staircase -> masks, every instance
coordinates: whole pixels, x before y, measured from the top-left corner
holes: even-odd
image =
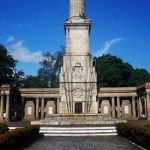
[[[53,127],[40,127],[40,133],[44,135],[45,136],[71,136],[69,137],[78,136],[113,136],[117,135],[116,127],[114,126],[107,126],[99,127],[95,126],[97,127],[91,126],[92,127],[88,126],[87,127],[85,126],[79,127],[71,126],[67,127],[69,126],[55,126]],[[13,130],[19,127],[9,127],[9,130]]]
[[[40,133],[41,133],[45,136],[112,136],[117,135],[116,127],[112,126],[113,127],[66,127],[68,126],[61,127],[57,126],[59,127],[41,127],[40,129]]]

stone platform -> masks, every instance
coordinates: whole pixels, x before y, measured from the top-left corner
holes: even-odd
[[[97,125],[104,124],[102,125],[110,124],[114,124],[122,122],[128,122],[125,120],[121,120],[109,118],[104,118],[104,116],[100,114],[66,114],[68,115],[63,114],[65,115],[52,115],[51,117],[43,119],[44,120],[32,121],[31,120],[31,124],[36,125],[34,124],[41,125]]]

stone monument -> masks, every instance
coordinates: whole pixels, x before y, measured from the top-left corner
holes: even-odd
[[[60,96],[61,98],[59,104],[59,114],[97,114],[98,112],[98,105],[96,97],[97,97],[97,76],[95,71],[95,67],[93,67],[93,63],[92,58],[89,52],[89,38],[91,26],[91,21],[85,17],[85,0],[70,0],[70,18],[66,19],[64,24],[65,28],[66,40],[66,53],[63,58],[63,65],[61,69],[60,78]]]

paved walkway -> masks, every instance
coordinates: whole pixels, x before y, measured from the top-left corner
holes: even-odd
[[[126,140],[118,136],[110,136],[108,137],[47,137],[41,138],[27,148],[24,149],[27,150],[142,150],[136,146],[132,144]]]

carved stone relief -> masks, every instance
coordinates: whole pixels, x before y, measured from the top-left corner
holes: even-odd
[[[81,67],[75,67],[77,66],[73,67],[73,79],[79,81],[77,82],[82,81],[83,81],[84,77],[83,71],[83,67],[79,66]]]

